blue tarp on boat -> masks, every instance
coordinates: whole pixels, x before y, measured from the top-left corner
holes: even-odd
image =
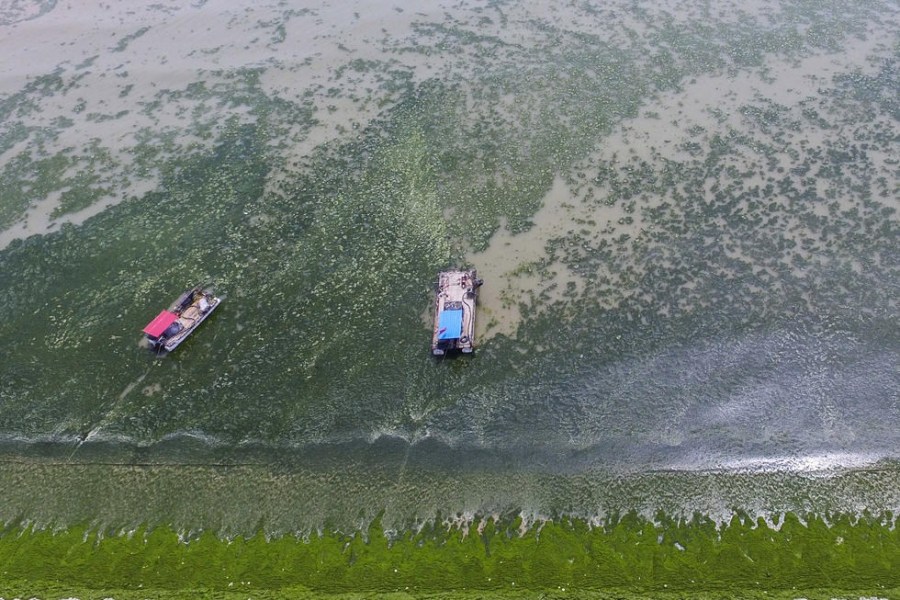
[[[462,327],[462,319],[463,313],[462,309],[445,310],[440,314],[438,332],[438,340],[458,339],[461,335]]]

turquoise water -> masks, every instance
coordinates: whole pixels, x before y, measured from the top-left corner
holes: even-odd
[[[37,73],[0,98],[2,125],[0,222],[15,232],[47,195],[59,194],[54,219],[117,199],[82,221],[9,243],[0,253],[0,434],[7,499],[0,518],[60,525],[84,521],[120,526],[169,521],[189,529],[301,531],[326,525],[361,526],[384,510],[386,527],[399,527],[435,516],[522,513],[534,518],[567,512],[588,518],[630,508],[723,516],[738,506],[756,512],[898,510],[897,241],[897,4],[782,3],[776,18],[752,11],[733,15],[698,1],[671,12],[627,3],[599,11],[583,6],[556,17],[498,3],[414,17],[402,36],[373,42],[381,59],[341,58],[328,83],[282,92],[268,78],[313,67],[277,57],[194,74],[129,105],[145,66],[120,77],[120,104],[155,121],[118,147],[117,112],[97,113],[90,87],[121,54],[152,39],[171,19],[152,12],[106,56]],[[531,257],[484,284],[518,293],[482,302],[481,344],[475,357],[436,361],[428,355],[431,285],[438,269],[503,254],[503,231]],[[210,281],[224,304],[176,353],[158,358],[140,345],[141,327],[188,285]],[[301,43],[291,32],[328,18],[320,9],[259,23],[274,49]],[[360,121],[323,137],[321,129],[342,116],[341,102],[356,102]],[[81,126],[97,138],[54,152]],[[139,194],[128,187],[143,176],[150,182]],[[38,23],[60,9],[52,8],[23,23]],[[57,104],[72,114],[50,118]]]

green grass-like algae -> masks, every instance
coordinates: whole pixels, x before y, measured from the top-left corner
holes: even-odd
[[[32,595],[78,590],[88,597],[115,592],[115,597],[176,597],[189,593],[201,597],[228,597],[231,592],[261,597],[306,597],[312,593],[364,597],[402,593],[401,597],[439,597],[446,592],[458,597],[516,597],[518,591],[552,593],[554,597],[702,597],[827,597],[848,592],[891,597],[900,587],[900,532],[892,515],[850,517],[785,514],[774,526],[738,511],[729,522],[719,524],[701,515],[679,520],[660,514],[652,521],[630,512],[595,525],[567,517],[522,526],[521,517],[477,518],[466,527],[450,526],[436,519],[416,529],[386,534],[377,518],[366,530],[348,534],[329,530],[300,538],[289,535],[268,539],[263,535],[223,539],[210,532],[187,534],[160,527],[129,532],[103,532],[84,525],[57,532],[10,524],[0,537],[1,594]]]

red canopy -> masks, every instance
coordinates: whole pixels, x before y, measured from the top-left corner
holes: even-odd
[[[142,331],[152,337],[160,337],[165,330],[179,317],[176,314],[167,310],[164,310],[147,325]]]

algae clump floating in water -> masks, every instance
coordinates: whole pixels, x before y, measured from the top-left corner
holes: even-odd
[[[899,553],[894,516],[900,508],[897,289],[897,7],[890,2],[741,4],[519,6],[492,2],[456,7],[434,1],[419,7],[242,7],[241,17],[209,4],[104,11],[93,30],[77,25],[60,2],[0,6],[1,45],[11,59],[0,71],[0,308],[0,489],[0,563],[11,594],[132,594],[245,593],[298,596],[317,593],[507,594],[732,594],[896,594]],[[433,281],[448,266],[474,266],[482,278],[476,356],[436,361],[428,352]],[[212,280],[224,303],[175,353],[159,357],[140,345],[140,331],[164,303],[190,285]],[[64,54],[60,32],[82,27]]]

